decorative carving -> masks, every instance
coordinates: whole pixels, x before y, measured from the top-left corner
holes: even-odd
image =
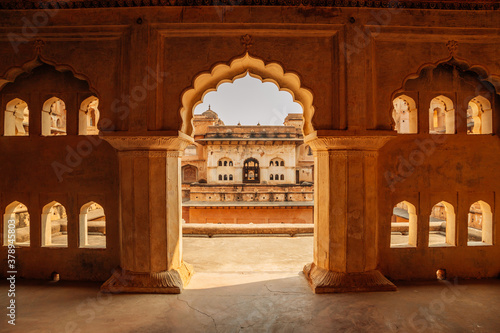
[[[397,289],[395,285],[386,278],[377,270],[355,273],[349,273],[329,271],[318,267],[313,263],[312,263],[305,266],[303,271],[311,287],[316,294],[324,293],[347,292],[381,291],[396,291]]]
[[[449,40],[446,44],[447,47],[449,52],[450,56],[454,57],[455,56],[458,49],[458,42],[454,40]]]
[[[34,42],[35,54],[38,56],[40,56],[44,46],[45,46],[45,41],[41,40],[42,39],[38,39]]]
[[[349,7],[388,8],[428,9],[433,10],[496,10],[500,8],[498,1],[490,0],[480,0],[476,1],[464,0],[403,0],[397,1],[391,0],[369,1],[331,1],[327,3],[322,0],[303,0],[299,1],[279,0],[273,0],[273,5],[280,6],[292,6]],[[97,8],[102,7],[135,7],[158,6],[220,6],[220,0],[193,1],[120,1],[97,0],[81,2],[81,0],[63,0],[46,2],[42,2],[38,0],[31,0],[25,1],[11,0],[11,1],[0,1],[0,9],[8,9],[13,10],[45,8],[50,9],[69,9],[82,7],[83,2],[85,7]],[[226,6],[264,6],[260,0],[249,0],[238,4],[230,5],[228,1]]]
[[[182,152],[181,151],[161,150],[119,150],[120,151],[118,153],[122,156],[148,157],[178,157],[182,156]]]
[[[164,150],[173,151],[181,151],[194,142],[194,139],[180,132],[179,131],[179,136],[127,136],[105,135],[100,135],[100,138],[108,142],[116,149],[120,151],[147,151],[151,150],[156,151]]]
[[[364,135],[354,136],[350,135],[340,136],[331,136],[319,137],[312,135],[305,138],[305,142],[314,150],[346,150],[369,151],[374,151],[378,150],[390,140],[396,136],[395,132],[388,135],[382,135],[378,136],[368,135],[362,136]]]
[[[326,150],[313,150],[313,152],[314,156],[319,157],[327,157],[329,156],[329,152]]]
[[[240,40],[241,44],[245,47],[245,51],[248,52],[249,50],[253,45],[253,37],[250,35],[246,34],[246,35],[241,36]]]
[[[113,274],[101,287],[101,292],[118,293],[125,292],[142,293],[180,294],[184,288],[189,282],[193,273],[193,269],[191,265],[183,262],[180,268],[166,271],[151,273],[143,273],[127,271],[123,269],[119,268],[114,271]]]

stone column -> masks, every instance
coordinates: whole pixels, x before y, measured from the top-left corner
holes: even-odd
[[[377,270],[377,233],[378,213],[377,196],[378,188],[377,162],[378,150],[392,137],[388,136],[365,136],[321,137],[311,136],[305,139],[314,151],[315,166],[314,215],[314,262],[304,267],[304,272],[314,292],[322,293],[362,291],[393,291],[397,288]]]
[[[194,141],[191,137],[179,133],[180,137],[148,137],[103,136],[118,152],[119,161],[120,201],[120,228],[121,248],[120,267],[113,274],[111,278],[102,285],[101,290],[107,292],[162,293],[180,293],[189,282],[193,272],[192,267],[182,261],[182,239],[181,220],[182,210],[181,203],[180,156],[185,147]]]

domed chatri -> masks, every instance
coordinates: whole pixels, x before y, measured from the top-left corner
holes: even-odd
[[[202,113],[202,115],[210,119],[218,119],[218,114],[212,110],[211,111],[210,104],[208,110],[206,110],[206,111]]]

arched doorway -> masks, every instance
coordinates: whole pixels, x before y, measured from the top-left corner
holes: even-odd
[[[249,158],[244,161],[243,174],[243,182],[246,183],[259,183],[260,181],[260,171],[259,162],[257,159],[253,158]]]

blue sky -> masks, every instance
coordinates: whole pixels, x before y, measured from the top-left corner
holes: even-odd
[[[194,113],[199,114],[207,110],[209,105],[213,111],[215,111],[226,125],[236,125],[239,121],[243,125],[255,125],[259,122],[262,125],[282,125],[284,119],[288,113],[303,113],[301,106],[293,101],[291,94],[285,91],[279,91],[275,84],[268,82],[264,83],[259,80],[248,75],[244,77],[236,80],[232,83],[224,83],[220,85],[217,91],[210,92],[205,95],[203,102],[196,107]]]

